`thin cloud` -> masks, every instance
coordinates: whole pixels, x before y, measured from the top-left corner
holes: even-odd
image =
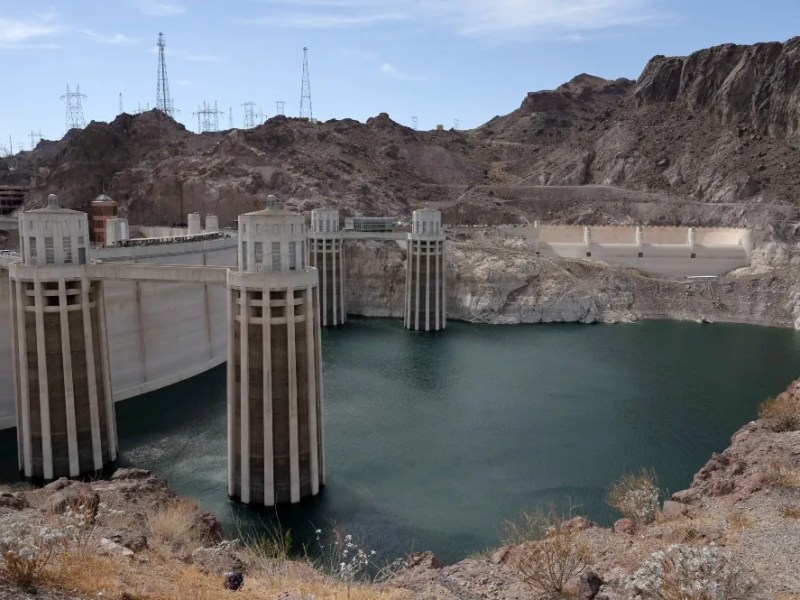
[[[185,6],[160,0],[136,0],[134,6],[146,15],[153,16],[167,17],[183,15],[187,10]]]
[[[383,75],[392,78],[404,81],[419,81],[423,79],[418,76],[412,75],[400,70],[391,64],[384,62],[379,66],[379,72]]]
[[[51,36],[61,31],[62,27],[54,21],[55,16],[46,16],[38,21],[31,21],[11,20],[0,17],[0,48],[49,48],[55,46],[49,43],[39,43],[37,40]]]
[[[655,0],[494,0],[490,2],[483,0],[385,0],[379,3],[372,0],[261,0],[272,10],[269,16],[251,19],[247,22],[274,26],[298,28],[370,27],[401,20],[412,20],[424,27],[433,27],[468,37],[512,39],[537,39],[554,37],[562,39],[576,39],[580,33],[632,26],[662,21],[667,17],[654,10]]]
[[[353,27],[367,27],[402,20],[407,16],[401,13],[341,14],[321,14],[315,11],[306,13],[295,13],[241,20],[242,22],[259,25],[267,25],[288,28],[304,28],[323,29]]]
[[[89,29],[82,29],[78,32],[85,38],[92,41],[104,44],[115,45],[134,45],[139,43],[139,41],[119,33],[111,34],[101,34]]]

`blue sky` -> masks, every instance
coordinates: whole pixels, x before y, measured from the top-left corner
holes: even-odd
[[[605,77],[637,77],[652,54],[674,55],[725,42],[746,43],[787,39],[799,33],[800,3],[795,0],[469,0],[116,0],[0,1],[0,145],[30,146],[29,131],[40,131],[47,139],[59,139],[65,131],[65,105],[59,98],[68,86],[81,85],[86,120],[112,120],[117,113],[120,92],[127,112],[155,104],[157,63],[156,42],[159,31],[164,31],[170,88],[178,119],[194,130],[198,125],[193,113],[204,100],[219,103],[221,128],[228,128],[228,107],[233,107],[234,126],[242,126],[242,102],[255,101],[267,117],[275,114],[275,100],[285,100],[287,115],[298,115],[303,47],[308,45],[314,117],[322,119],[351,117],[362,121],[383,111],[408,126],[416,114],[421,130],[441,123],[469,128],[517,108],[528,91],[553,88],[582,71]]]

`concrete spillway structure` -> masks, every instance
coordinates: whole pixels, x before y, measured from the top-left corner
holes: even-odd
[[[442,228],[440,211],[431,209],[420,209],[413,212],[412,221],[412,232],[408,234],[405,313],[405,325],[407,329],[415,330],[436,331],[445,329],[446,325],[444,234]]]
[[[309,248],[309,263],[319,271],[321,302],[320,306],[322,326],[334,326],[344,324],[346,320],[345,293],[344,249],[338,209],[322,208],[312,210],[311,221],[311,229],[308,236]]]
[[[11,265],[9,272],[12,330],[12,356],[15,387],[19,466],[26,476],[50,479],[97,471],[117,456],[116,427],[110,382],[101,284],[89,279],[86,266],[90,232],[87,214],[59,207],[56,195],[50,195],[48,207],[23,213],[19,221],[23,261]]]
[[[231,497],[244,503],[267,505],[295,503],[306,497],[318,494],[325,481],[323,442],[320,327],[317,270],[305,265],[306,230],[303,217],[277,209],[273,203],[265,210],[241,215],[239,219],[239,268],[228,272],[229,315],[228,366],[228,492]]]

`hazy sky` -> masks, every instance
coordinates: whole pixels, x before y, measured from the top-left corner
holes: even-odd
[[[232,106],[234,126],[242,126],[242,102],[255,101],[267,117],[275,115],[275,100],[285,100],[287,115],[298,115],[303,47],[308,45],[314,118],[322,119],[351,117],[362,121],[383,111],[407,126],[417,114],[420,128],[432,128],[439,122],[450,128],[458,118],[462,128],[470,128],[517,108],[528,91],[553,88],[582,71],[610,78],[638,76],[649,57],[656,54],[676,55],[724,42],[748,43],[787,39],[799,32],[800,3],[795,0],[220,0],[118,0],[0,1],[0,145],[29,146],[31,129],[55,140],[65,132],[65,105],[59,98],[69,86],[81,85],[86,120],[112,120],[118,112],[120,92],[127,112],[155,105],[157,63],[156,42],[159,31],[165,33],[169,83],[178,119],[194,130],[198,125],[193,113],[204,100],[219,103],[221,129],[228,128],[228,109]]]

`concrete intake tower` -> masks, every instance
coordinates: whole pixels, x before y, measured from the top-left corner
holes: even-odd
[[[306,235],[304,217],[277,209],[272,196],[265,210],[239,216],[238,271],[228,271],[229,317],[228,383],[228,494],[243,503],[267,505],[295,503],[306,497],[318,494],[325,481],[323,442],[320,326],[317,270],[306,266]]]
[[[28,477],[51,479],[66,476],[73,477],[98,470],[117,457],[116,423],[110,383],[101,282],[91,282],[87,273],[87,255],[90,231],[86,213],[60,208],[56,195],[50,195],[47,207],[22,213],[19,220],[22,261],[11,265],[9,271],[11,304],[13,372],[15,382],[19,468]]]
[[[346,320],[344,276],[344,249],[338,209],[328,208],[312,209],[311,218],[311,230],[308,237],[309,245],[309,263],[319,271],[321,297],[321,320],[322,326],[334,326],[344,324]]]
[[[407,249],[407,268],[405,310],[405,328],[413,330],[436,331],[446,329],[445,260],[444,251],[445,237],[441,225],[441,211],[430,209],[420,209],[413,212],[412,221],[412,232],[408,234]]]

